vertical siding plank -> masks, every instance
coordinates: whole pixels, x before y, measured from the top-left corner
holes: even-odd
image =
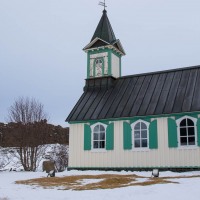
[[[157,149],[158,147],[158,143],[157,128],[157,120],[154,120],[154,121],[150,123],[149,130],[149,148],[152,149]]]
[[[198,118],[197,125],[197,143],[199,147],[200,145],[200,118]]]
[[[175,120],[174,120],[170,118],[168,118],[168,144],[170,148],[177,147],[178,147],[178,139],[177,132],[177,128]]]
[[[124,145],[124,150],[128,150],[132,149],[132,130],[130,124],[126,122],[124,122],[123,125],[123,137],[124,135],[123,139]]]
[[[84,150],[91,150],[91,129],[89,125],[85,124],[84,125]]]

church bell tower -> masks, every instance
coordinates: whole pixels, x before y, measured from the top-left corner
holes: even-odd
[[[111,77],[117,78],[121,76],[121,57],[126,54],[123,48],[119,39],[116,39],[115,35],[107,15],[107,11],[105,9],[105,4],[104,6],[103,14],[102,16],[90,42],[83,50],[87,53],[87,79],[100,77],[113,76]]]

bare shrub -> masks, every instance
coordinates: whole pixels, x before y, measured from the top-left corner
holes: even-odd
[[[48,132],[47,119],[46,121],[47,116],[44,110],[43,105],[34,99],[20,97],[20,98],[16,100],[9,110],[9,121],[14,123],[16,135],[15,138],[19,145],[16,152],[17,152],[15,156],[19,158],[23,167],[25,171],[35,171],[39,163],[41,157],[45,152],[44,147],[40,145],[45,139]]]
[[[49,159],[55,163],[56,170],[59,172],[61,172],[65,170],[67,168],[68,164],[68,146],[66,145],[58,144],[54,146],[53,146],[50,153],[49,154]]]

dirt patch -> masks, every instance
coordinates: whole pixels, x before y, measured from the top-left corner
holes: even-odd
[[[121,175],[107,174],[103,174],[101,175],[85,175],[71,176],[61,177],[47,178],[29,179],[31,180],[16,181],[16,184],[23,184],[35,186],[39,186],[45,188],[56,188],[62,190],[85,190],[106,189],[111,189],[130,186],[145,186],[159,184],[178,183],[177,180],[181,178],[199,178],[200,176],[186,176],[168,177],[154,178],[150,178],[134,175],[135,174],[129,175]],[[92,180],[95,180],[95,182],[91,183]]]

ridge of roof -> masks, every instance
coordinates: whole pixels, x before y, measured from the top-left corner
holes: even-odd
[[[150,72],[138,74],[128,75],[119,77],[118,79],[121,79],[134,77],[145,76],[152,75],[161,74],[180,71],[186,70],[190,70],[193,69],[200,68],[200,65],[195,65],[197,66],[192,66],[179,68],[164,70],[160,71]]]

